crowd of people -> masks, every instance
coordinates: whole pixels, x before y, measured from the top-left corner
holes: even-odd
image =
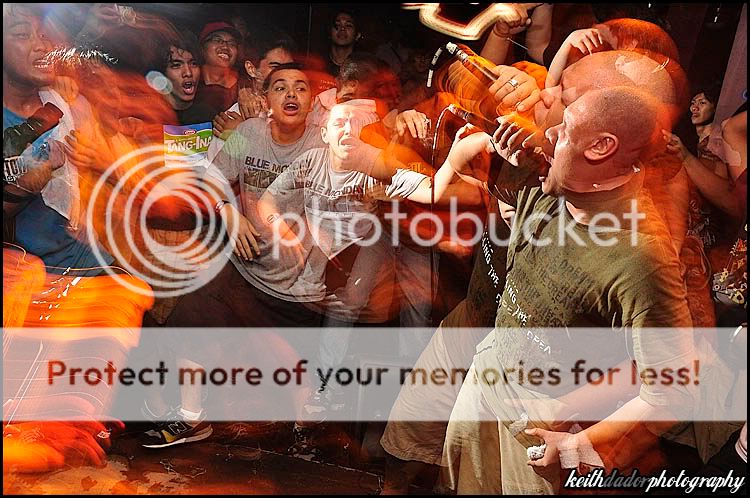
[[[721,85],[687,80],[675,43],[661,27],[643,20],[622,18],[569,30],[551,55],[553,4],[498,4],[479,56],[462,46],[466,60],[430,61],[435,49],[401,35],[384,41],[371,52],[360,50],[361,20],[350,10],[336,11],[325,28],[329,44],[321,54],[303,52],[293,38],[277,29],[251,30],[241,16],[207,22],[196,36],[162,16],[117,4],[92,4],[78,34],[58,28],[44,6],[4,3],[4,252],[21,250],[40,260],[48,275],[88,278],[125,272],[145,282],[156,299],[136,325],[165,332],[143,336],[133,355],[198,369],[225,359],[251,355],[264,365],[293,364],[300,351],[271,332],[276,327],[318,332],[315,363],[325,372],[344,364],[357,326],[383,324],[404,328],[390,353],[417,369],[462,368],[467,378],[447,389],[403,384],[380,442],[386,453],[384,493],[405,494],[416,476],[432,465],[441,467],[440,490],[458,493],[559,494],[568,472],[586,467],[653,472],[672,463],[664,443],[695,447],[707,475],[746,475],[746,423],[728,420],[689,423],[676,412],[707,402],[690,386],[647,382],[596,391],[596,382],[537,387],[518,382],[487,383],[484,373],[520,365],[563,368],[576,355],[599,355],[609,365],[642,370],[693,362],[707,347],[718,352],[715,361],[747,374],[724,356],[742,348],[746,326],[746,103],[724,122],[714,121]],[[198,385],[183,385],[173,393],[148,388],[141,411],[154,425],[142,434],[143,446],[152,450],[211,438],[211,397]],[[70,452],[101,463],[110,440],[90,436],[105,429],[99,422],[35,425],[62,437],[30,464],[19,436],[25,424],[4,424],[4,466],[36,471],[60,466]],[[295,417],[293,454],[320,458],[314,435],[340,394],[327,378],[301,384],[291,400]],[[264,328],[250,343],[221,343],[210,330],[191,342],[180,338],[183,328]],[[38,127],[34,118],[45,104],[53,104],[62,116],[12,151],[6,131]],[[447,314],[436,306],[436,290],[457,277],[469,282]],[[688,114],[699,143],[692,152],[673,130]],[[132,47],[138,70],[112,56],[124,43]],[[538,412],[518,400],[556,400],[555,408]],[[454,230],[438,229],[470,214],[479,221]],[[3,326],[39,327],[36,315],[12,324]],[[200,285],[178,286],[186,272]],[[731,336],[714,331],[716,326],[740,330]]]

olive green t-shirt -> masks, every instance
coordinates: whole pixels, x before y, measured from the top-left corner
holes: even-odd
[[[495,328],[477,349],[475,364],[478,368],[518,367],[541,368],[545,373],[554,367],[569,373],[577,358],[596,358],[600,365],[615,365],[630,356],[640,369],[677,361],[692,354],[691,318],[687,306],[685,287],[679,271],[677,256],[665,227],[647,198],[639,198],[638,208],[647,217],[639,221],[637,234],[629,229],[590,232],[588,225],[576,223],[561,200],[544,194],[539,187],[527,187],[518,193],[514,223],[508,252],[506,284],[496,317]],[[557,396],[580,387],[571,381],[573,376],[562,374],[560,383],[552,388],[548,382],[528,389]],[[666,392],[658,386],[641,386],[641,398],[655,405],[667,404]],[[687,327],[688,331],[653,334],[639,330],[653,327]],[[506,396],[490,386],[490,398]],[[590,332],[578,330],[573,328],[592,328]]]

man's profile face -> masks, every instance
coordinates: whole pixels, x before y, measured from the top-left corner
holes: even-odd
[[[273,74],[271,82],[266,93],[266,97],[270,112],[270,116],[278,123],[288,126],[304,126],[308,114],[311,108],[312,96],[308,78],[304,72],[296,69],[283,69]]]
[[[226,31],[217,31],[210,34],[203,44],[204,56],[205,64],[210,66],[230,68],[235,64],[238,53],[238,42],[232,34]]]
[[[165,75],[172,84],[172,89],[171,94],[176,100],[184,102],[191,102],[194,100],[200,75],[200,66],[194,56],[189,51],[177,48],[173,46],[170,49],[169,61],[165,70]]]
[[[343,46],[351,46],[356,42],[357,34],[356,24],[352,16],[346,13],[339,13],[335,18],[331,28],[331,40],[334,45]]]
[[[584,159],[583,154],[587,137],[581,126],[582,122],[585,118],[585,107],[576,102],[565,109],[561,123],[548,129],[545,134],[547,138],[554,148],[551,166],[545,177],[542,177],[542,190],[545,194],[558,196],[563,194],[564,187],[568,181],[576,177],[577,171],[582,169]]]
[[[41,24],[40,19],[21,8],[16,7],[11,10],[11,15],[3,18],[3,73],[15,81],[36,88],[50,85],[54,80],[53,66],[46,59],[46,55],[53,50],[53,46]]]
[[[627,154],[628,147],[622,147],[622,126],[603,126],[600,120],[593,119],[607,111],[600,94],[606,90],[600,92],[590,91],[583,95],[565,109],[562,123],[547,130],[546,137],[554,147],[551,167],[542,181],[542,191],[547,194],[558,196],[568,192],[576,192],[583,193],[596,191],[595,184],[601,184],[623,175],[622,165],[618,165],[615,159],[623,153]],[[654,123],[639,123],[646,129]],[[610,102],[606,105],[624,105]],[[628,124],[636,126],[636,122]]]

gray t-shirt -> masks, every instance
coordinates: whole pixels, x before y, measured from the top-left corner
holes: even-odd
[[[316,247],[313,253],[309,252],[306,266],[299,283],[308,287],[303,295],[317,295],[322,299],[325,293],[325,278],[326,262],[348,247],[369,238],[373,232],[378,212],[378,201],[369,194],[381,186],[385,187],[385,195],[394,200],[404,199],[412,193],[427,176],[405,169],[400,169],[395,172],[388,186],[368,175],[373,165],[363,171],[336,171],[332,169],[329,148],[320,148],[307,151],[294,162],[267,190],[280,212],[290,207],[290,199],[298,200],[301,193],[307,225],[305,232],[310,235]],[[365,250],[360,256],[367,255]]]
[[[217,155],[214,164],[230,183],[240,182],[240,210],[260,234],[258,241],[261,254],[252,261],[245,261],[232,254],[231,261],[249,283],[268,294],[281,299],[296,301],[310,301],[316,298],[297,291],[297,280],[301,269],[297,255],[287,248],[279,247],[278,258],[273,254],[273,233],[258,215],[257,201],[265,191],[290,164],[307,150],[323,146],[319,127],[307,127],[301,138],[292,144],[278,144],[272,138],[270,125],[266,119],[252,118],[240,124]],[[281,213],[302,211],[303,195],[285,195]]]

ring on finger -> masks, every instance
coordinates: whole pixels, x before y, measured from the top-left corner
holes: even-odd
[[[518,88],[519,84],[517,80],[514,78],[510,78],[506,83],[511,85],[514,89]]]

